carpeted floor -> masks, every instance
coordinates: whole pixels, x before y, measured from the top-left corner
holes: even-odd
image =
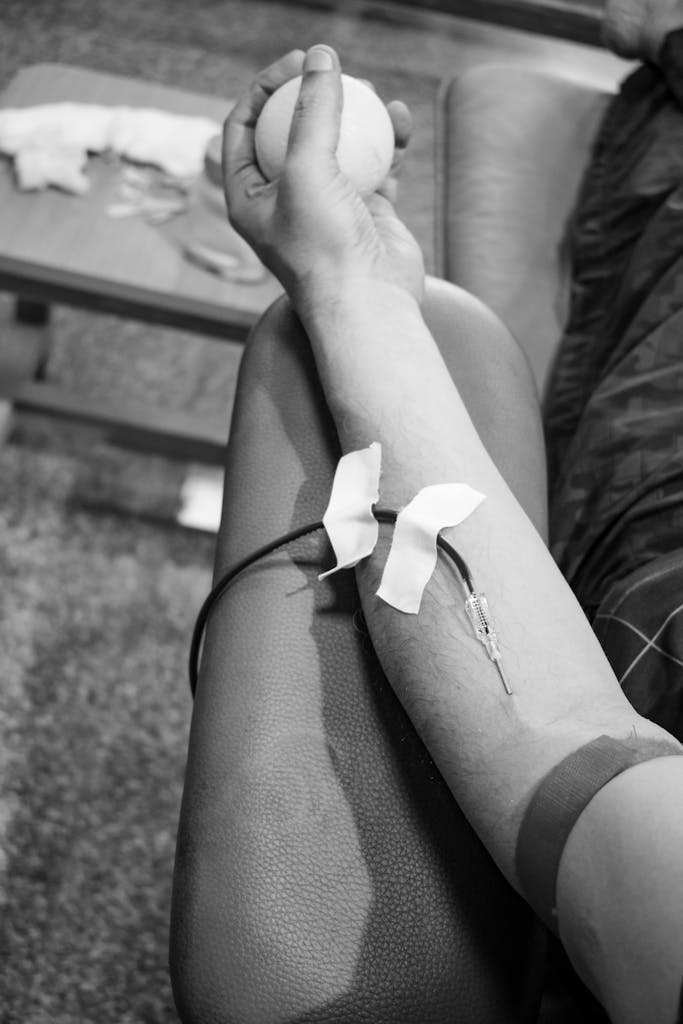
[[[4,1024],[158,1024],[176,1021],[167,971],[167,931],[174,843],[191,706],[186,676],[187,647],[193,617],[210,582],[214,540],[176,527],[173,518],[183,467],[171,462],[112,450],[91,436],[22,419],[0,453],[0,916],[0,1021]],[[226,97],[235,95],[255,71],[290,48],[324,40],[338,47],[347,71],[374,79],[383,98],[402,97],[413,107],[416,133],[406,165],[400,209],[433,267],[433,104],[440,78],[461,65],[492,55],[478,30],[463,24],[459,37],[369,21],[258,0],[145,0],[4,0],[0,6],[0,88],[20,66],[48,59],[137,76]],[[227,424],[241,348],[187,334],[60,308],[53,313],[48,378],[92,396],[125,396],[166,407],[193,410]],[[0,352],[11,310],[10,297],[0,295]],[[506,37],[511,52],[521,52],[520,34]]]

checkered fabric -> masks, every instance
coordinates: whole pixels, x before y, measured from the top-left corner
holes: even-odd
[[[607,112],[585,177],[572,228],[573,280],[570,316],[549,391],[546,413],[550,476],[550,538],[553,555],[580,600],[628,696],[637,709],[683,740],[683,29],[668,35],[658,66],[645,64],[628,78]]]

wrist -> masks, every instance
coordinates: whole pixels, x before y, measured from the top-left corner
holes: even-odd
[[[395,282],[379,278],[364,277],[339,277],[323,280],[319,279],[303,282],[296,295],[292,296],[292,303],[305,329],[313,334],[336,323],[356,319],[360,316],[365,317],[373,312],[377,314],[390,313],[391,317],[410,315],[421,316],[418,298],[406,287]]]

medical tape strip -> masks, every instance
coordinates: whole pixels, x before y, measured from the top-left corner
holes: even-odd
[[[423,592],[435,568],[437,557],[436,536],[445,527],[458,525],[472,513],[486,496],[464,483],[448,483],[428,486],[422,489],[397,516],[391,547],[377,595],[398,610],[412,614],[419,612]]]
[[[516,871],[523,894],[539,916],[550,929],[557,933],[556,895],[557,877],[563,852],[572,830],[582,812],[598,792],[616,776],[639,763],[658,757],[683,754],[683,748],[674,738],[664,739],[631,737],[622,740],[602,734],[565,757],[538,785],[525,812],[518,835],[515,856]]]
[[[373,514],[372,507],[378,500],[381,463],[381,444],[374,442],[367,448],[346,454],[340,459],[335,472],[330,500],[322,520],[337,559],[337,564],[331,569],[318,575],[321,580],[342,569],[350,568],[372,553],[378,538],[378,523]]]

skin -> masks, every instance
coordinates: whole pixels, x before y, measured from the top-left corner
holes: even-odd
[[[426,484],[463,481],[488,496],[473,516],[445,536],[463,552],[491,606],[515,696],[507,696],[465,618],[460,591],[438,566],[417,616],[403,615],[375,596],[387,552],[387,534],[355,571],[366,621],[383,668],[455,796],[507,879],[516,887],[515,850],[520,823],[533,789],[562,758],[598,735],[668,737],[663,730],[637,715],[623,694],[588,623],[539,535],[489,456],[423,318],[424,268],[419,246],[395,213],[396,175],[410,135],[410,115],[403,103],[388,104],[397,139],[393,174],[378,193],[363,201],[338,169],[335,157],[341,105],[340,66],[334,50],[318,46],[308,52],[294,51],[261,73],[233,110],[224,132],[225,190],[231,221],[282,283],[309,339],[343,452],[382,442],[382,504],[401,508]],[[683,845],[683,821],[674,809],[683,803],[683,758],[669,757],[632,768],[604,787],[580,816],[563,854],[557,888],[560,935],[576,967],[616,1021],[674,1021],[681,978],[683,938],[683,869],[669,852]],[[266,99],[279,85],[304,71],[282,177],[266,183],[256,163],[253,140],[256,121]],[[646,834],[632,826],[647,819]]]

